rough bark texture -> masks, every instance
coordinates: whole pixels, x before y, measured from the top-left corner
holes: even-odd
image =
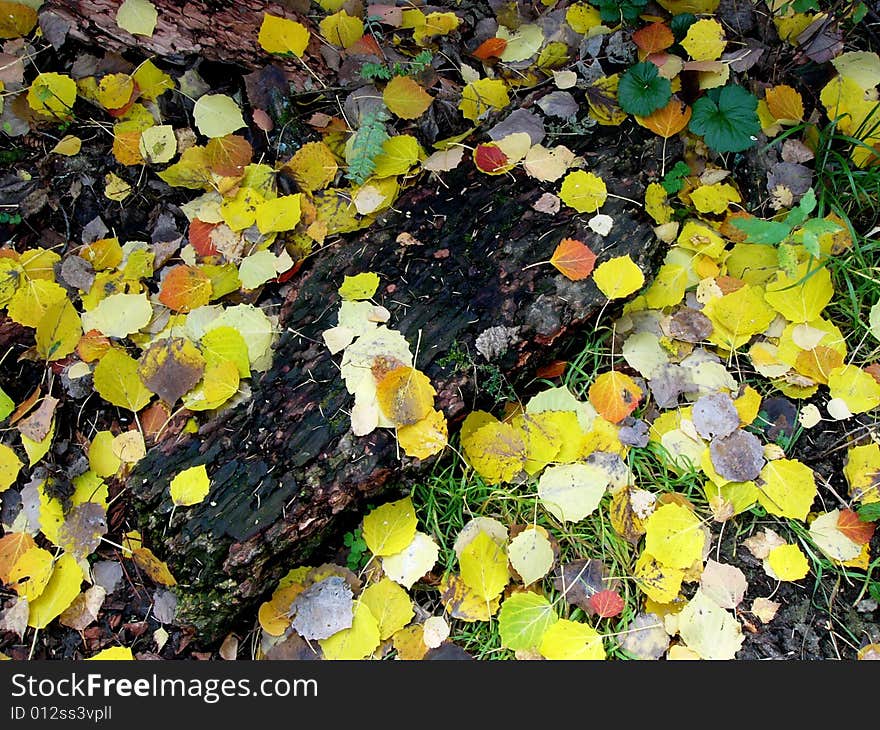
[[[196,625],[205,640],[217,639],[241,616],[253,621],[255,608],[283,572],[304,560],[337,525],[339,516],[363,507],[364,501],[428,468],[435,457],[422,463],[399,454],[392,431],[381,429],[361,439],[351,434],[348,412],[353,402],[339,374],[337,362],[322,343],[321,332],[335,324],[339,299],[336,290],[345,275],[370,270],[382,277],[377,299],[393,313],[389,326],[403,333],[417,352],[416,366],[428,374],[438,393],[436,401],[453,427],[475,406],[475,398],[484,386],[477,363],[488,364],[476,347],[476,338],[491,326],[517,328],[510,349],[491,364],[524,394],[526,381],[558,353],[562,336],[578,350],[583,343],[576,334],[594,326],[607,302],[591,280],[570,282],[548,264],[524,269],[529,264],[547,260],[561,238],[571,236],[586,241],[602,258],[629,253],[650,277],[658,249],[648,218],[625,200],[611,197],[602,209],[616,220],[611,234],[602,240],[586,226],[587,215],[543,215],[530,208],[541,193],[533,184],[483,176],[471,170],[444,176],[444,184],[424,179],[400,198],[393,216],[322,251],[295,278],[280,311],[281,334],[275,350],[273,367],[253,384],[252,399],[208,423],[201,432],[180,442],[164,442],[139,463],[128,484],[136,497],[148,541],[170,565],[180,584],[179,618]],[[607,179],[610,192],[639,201],[644,189],[638,157],[622,162],[613,148],[586,154],[588,166]],[[176,510],[169,524],[168,479],[185,467],[206,462],[213,485],[209,497],[200,505]],[[421,243],[403,247],[395,239],[404,230]],[[452,352],[467,353],[465,358],[448,357]]]
[[[169,62],[184,63],[188,57],[196,55],[209,60],[235,64],[251,69],[261,68],[271,61],[277,63],[286,73],[289,81],[300,91],[319,86],[326,81],[327,71],[319,51],[320,45],[314,23],[303,15],[292,11],[283,3],[270,0],[196,0],[153,0],[158,12],[157,25],[152,36],[133,35],[117,26],[116,14],[122,0],[49,0],[40,8],[41,15],[50,14],[57,23],[65,24],[70,37],[87,45],[98,46],[107,51],[120,52],[137,49],[144,55],[154,54]],[[269,55],[259,45],[258,36],[264,12],[288,18],[306,25],[312,32],[312,39],[302,61],[295,58],[285,59]]]

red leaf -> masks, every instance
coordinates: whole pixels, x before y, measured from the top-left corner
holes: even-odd
[[[603,590],[591,596],[588,600],[590,606],[601,618],[610,618],[619,615],[623,610],[625,604],[623,600],[616,591],[610,590]]]
[[[562,375],[568,365],[567,361],[558,360],[538,369],[535,374],[535,378],[542,378],[551,379]]]
[[[493,58],[500,57],[506,48],[507,42],[504,38],[492,38],[486,40],[471,54],[476,58],[484,61]]]
[[[383,56],[381,48],[375,38],[370,34],[366,34],[346,50],[353,54]]]
[[[575,281],[587,278],[591,273],[595,265],[596,256],[587,245],[575,239],[566,238],[559,243],[549,261],[558,270],[569,279]]]
[[[211,233],[219,224],[207,223],[195,217],[191,222],[188,233],[189,242],[200,256],[205,257],[212,256],[218,253],[217,249],[211,239]]]
[[[477,167],[480,171],[489,174],[496,174],[508,164],[508,156],[494,143],[484,143],[478,145],[474,151],[474,160]]]
[[[840,511],[837,526],[839,531],[855,543],[860,545],[868,543],[872,539],[876,525],[872,522],[863,522],[855,511],[848,509],[844,509]]]

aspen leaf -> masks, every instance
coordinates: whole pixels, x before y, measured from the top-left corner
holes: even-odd
[[[414,616],[412,601],[407,592],[396,583],[385,576],[379,582],[366,587],[360,597],[360,601],[366,604],[378,625],[380,640],[385,640],[407,625]]]
[[[684,575],[683,569],[671,567],[660,562],[644,550],[639,556],[633,571],[633,575],[639,588],[643,592],[653,601],[659,604],[665,604],[675,600],[680,590]]]
[[[674,95],[666,105],[656,110],[647,116],[635,116],[636,122],[664,138],[672,137],[686,128],[691,116],[691,108]]]
[[[146,161],[153,164],[163,164],[171,161],[177,152],[177,140],[172,125],[158,125],[145,130],[140,134],[139,147],[139,152]]]
[[[863,545],[869,543],[873,536],[876,527],[873,522],[861,520],[859,513],[851,509],[839,510],[837,529],[856,544]]]
[[[402,366],[389,371],[376,385],[378,404],[383,414],[397,426],[411,425],[423,419],[431,412],[435,391],[428,378],[422,372],[406,366]]]
[[[375,509],[365,516],[363,522],[363,537],[368,547],[373,554],[380,557],[393,555],[404,549],[409,545],[416,533],[417,521],[414,508],[410,497],[406,497],[400,500],[385,504]]]
[[[506,84],[502,79],[477,79],[467,84],[462,91],[462,98],[458,108],[466,119],[476,122],[492,109],[499,110],[507,106],[510,102]]]
[[[100,360],[94,371],[94,385],[99,395],[111,404],[136,412],[148,404],[153,394],[144,385],[139,374],[137,361],[120,349],[112,348]]]
[[[308,45],[310,38],[310,34],[307,28],[298,22],[285,18],[272,15],[268,13],[264,13],[258,37],[258,41],[261,47],[269,53],[280,54],[292,54],[301,58]]]
[[[89,657],[85,660],[105,660],[109,661],[134,660],[134,656],[130,647],[117,646],[104,649]]]
[[[178,473],[170,482],[170,493],[173,503],[178,506],[189,506],[203,501],[210,489],[210,481],[204,464],[188,468]]]
[[[32,466],[47,454],[51,445],[56,423],[54,417],[51,421],[49,429],[44,438],[40,440],[33,440],[22,433],[21,436],[22,445],[28,457],[28,465]]]
[[[2,1],[0,5],[0,38],[5,39],[20,38],[28,35],[37,23],[38,17],[35,8],[20,2],[14,2]]]
[[[828,375],[829,392],[832,399],[839,399],[843,401],[851,414],[868,412],[880,405],[880,384],[866,371],[853,364],[847,364],[833,369]]]
[[[51,621],[62,613],[74,600],[80,592],[80,586],[84,578],[82,570],[75,557],[68,553],[64,553],[56,562],[50,578],[40,595],[34,600],[29,602],[29,610],[28,625],[34,628],[41,629],[46,627]]]
[[[338,290],[339,295],[346,301],[355,301],[369,299],[374,296],[379,285],[380,281],[379,276],[373,272],[363,272],[353,276],[345,276],[343,283]]]
[[[721,23],[713,19],[702,19],[694,23],[689,27],[686,37],[681,41],[681,45],[695,61],[713,61],[719,58],[727,43],[724,37],[724,30]]]
[[[766,296],[759,287],[746,284],[733,292],[709,300],[703,307],[703,313],[714,324],[713,332],[709,337],[710,341],[726,349],[735,350],[744,344],[754,335],[764,331],[774,319],[775,313],[766,300]]]
[[[48,362],[61,359],[73,352],[82,334],[82,327],[79,315],[70,300],[66,298],[52,303],[47,307],[37,326],[35,334],[37,353]]]
[[[587,245],[577,239],[565,238],[560,241],[549,260],[554,267],[570,280],[575,281],[585,279],[592,273],[597,257]]]
[[[226,177],[240,177],[244,175],[247,167],[251,162],[253,155],[253,147],[243,136],[231,134],[226,136],[211,138],[205,146],[205,154],[207,165],[214,174]]]
[[[431,409],[425,417],[415,423],[398,427],[397,432],[398,443],[406,455],[414,458],[425,459],[441,451],[448,444],[448,428],[446,419],[441,411]]]
[[[763,467],[760,473],[758,500],[768,513],[805,521],[817,492],[814,475],[811,469],[797,460],[778,459],[769,462]]]
[[[395,76],[388,83],[383,92],[383,100],[388,109],[399,118],[407,120],[417,119],[429,108],[434,98],[424,90],[418,83],[408,76]]]
[[[96,99],[105,109],[114,110],[124,107],[131,99],[134,89],[134,81],[130,75],[122,73],[113,73],[102,77],[96,92]]]
[[[658,508],[645,520],[645,551],[662,564],[673,568],[684,569],[689,567],[696,561],[700,559],[705,541],[705,537],[699,518],[689,509],[679,504],[669,503]]]
[[[50,551],[34,546],[19,553],[6,572],[6,577],[3,582],[9,584],[21,597],[32,603],[42,594],[48,583],[53,573],[53,557]],[[24,544],[19,541],[15,548],[17,553]]]
[[[148,324],[153,315],[153,309],[145,293],[135,294],[116,293],[108,296],[101,300],[96,307],[83,313],[82,318],[82,326],[85,331],[95,330],[109,337],[124,338],[133,333],[137,332]]]
[[[503,25],[499,25],[496,36],[505,41],[505,47],[499,56],[502,61],[509,63],[523,61],[533,56],[544,43],[544,33],[539,25],[526,23],[519,26],[515,31],[511,32]]]
[[[41,115],[66,120],[72,118],[72,110],[77,94],[76,82],[67,75],[54,72],[39,73],[32,81],[27,93],[27,100],[31,109]]]
[[[250,367],[247,344],[241,333],[232,327],[226,326],[221,326],[212,329],[204,334],[199,341],[200,348],[207,366],[229,360],[235,363],[239,373],[240,378],[246,378],[250,376]]]
[[[13,582],[10,578],[10,572],[22,556],[32,548],[37,548],[36,543],[31,535],[25,532],[9,532],[0,539],[0,583],[7,584]]]
[[[593,273],[593,279],[601,292],[610,299],[615,299],[625,297],[640,289],[644,283],[644,274],[628,255],[615,257],[600,264]]]
[[[597,592],[588,599],[589,607],[601,618],[609,618],[617,616],[621,614],[625,606],[624,601],[616,591],[607,589]]]
[[[146,452],[144,438],[138,430],[134,429],[120,434],[113,439],[112,448],[113,455],[121,462],[133,464],[145,456]]]
[[[484,601],[489,602],[498,597],[509,581],[508,558],[503,546],[498,545],[487,533],[480,532],[462,551],[459,560],[462,580],[476,595]]]
[[[596,175],[582,170],[577,170],[568,174],[563,181],[559,194],[560,199],[567,205],[582,213],[591,213],[597,211],[605,202],[607,195],[607,191],[604,181]]]
[[[212,293],[212,284],[210,278],[196,266],[181,264],[170,269],[162,280],[158,298],[160,302],[175,312],[189,312],[209,303]]]
[[[267,233],[293,230],[301,218],[301,194],[295,194],[264,201],[257,205],[255,213],[255,221],[260,233]]]
[[[500,175],[510,170],[514,164],[503,150],[498,143],[494,142],[483,143],[478,144],[474,150],[473,155],[475,166],[483,173],[491,175]]]
[[[508,557],[511,565],[522,579],[523,584],[527,586],[544,577],[550,570],[554,561],[554,554],[550,542],[542,532],[535,527],[521,531],[508,545]]]
[[[60,154],[66,156],[73,156],[79,153],[81,149],[82,143],[81,139],[72,135],[65,135],[50,151],[53,153]]]
[[[146,60],[140,64],[132,74],[132,76],[139,89],[139,95],[141,99],[154,100],[169,90],[175,88],[175,82],[170,75],[162,71],[150,60]]]
[[[726,183],[715,183],[707,185],[702,185],[690,192],[691,200],[698,212],[720,214],[726,212],[731,202],[741,202],[741,195],[733,186]]]
[[[124,0],[117,10],[116,19],[117,25],[122,29],[134,35],[142,35],[148,37],[153,35],[158,19],[158,12],[154,4],[148,0]]]
[[[829,558],[839,561],[848,561],[858,556],[861,551],[861,544],[852,540],[848,534],[839,528],[840,510],[836,509],[821,514],[814,519],[810,525],[809,532],[813,541]]]
[[[177,582],[165,562],[158,559],[152,551],[148,548],[141,546],[133,549],[131,556],[133,560],[155,583],[170,587],[176,586]]]
[[[422,150],[416,138],[410,135],[402,134],[387,139],[382,146],[382,152],[374,158],[375,167],[374,172],[375,177],[380,178],[396,175],[403,175],[409,172],[410,168],[418,161]]]
[[[804,105],[800,93],[790,86],[780,85],[767,90],[765,94],[765,101],[770,112],[777,121],[782,124],[793,125],[803,121],[804,115]]]
[[[490,602],[477,595],[459,576],[448,574],[441,579],[440,586],[440,599],[445,609],[452,617],[465,622],[487,621],[497,612],[500,602],[500,597],[495,597]]]
[[[782,581],[796,581],[805,577],[809,572],[809,562],[797,544],[786,544],[772,548],[765,559],[765,561],[772,571],[774,577]]]
[[[562,177],[575,158],[574,153],[566,147],[559,145],[549,149],[539,144],[535,144],[528,151],[523,160],[523,168],[529,176],[542,181],[553,182]]]
[[[200,133],[209,138],[222,137],[231,134],[242,127],[246,126],[238,104],[230,96],[222,94],[206,94],[201,96],[196,100],[193,110],[194,122]]]
[[[587,624],[566,619],[560,619],[547,628],[542,637],[539,647],[540,654],[548,660],[605,660],[606,655],[601,635],[593,628]]]
[[[0,493],[9,488],[16,480],[20,470],[23,465],[16,454],[11,448],[4,444],[0,444]]]
[[[238,279],[242,289],[252,291],[278,276],[292,266],[292,261],[285,249],[280,256],[267,249],[264,249],[253,253],[243,258],[238,267]]]
[[[518,592],[505,599],[498,617],[498,626],[503,647],[515,650],[527,650],[539,647],[547,630],[559,620],[551,604],[544,596],[529,592]]]
[[[695,595],[681,611],[678,617],[678,627],[680,635],[690,649],[696,652],[702,659],[719,660],[733,660],[741,647],[744,639],[741,627],[734,615],[719,606],[703,593],[701,589],[697,589]]]
[[[14,321],[26,327],[36,328],[50,306],[67,298],[65,291],[58,283],[41,279],[29,279],[23,282],[10,301],[7,308],[7,314]]]
[[[588,393],[590,402],[604,419],[612,423],[618,423],[635,410],[643,394],[641,390],[629,376],[618,371],[609,371],[598,376],[590,387]]]
[[[133,191],[132,186],[122,178],[111,172],[106,175],[104,179],[105,180],[104,193],[105,197],[116,202],[121,202],[130,196]]]
[[[792,278],[782,271],[778,272],[775,279],[767,283],[764,295],[766,302],[791,322],[809,322],[818,318],[833,297],[834,292],[830,273],[826,267],[809,271],[805,262],[798,267],[796,277]]]
[[[658,53],[667,49],[675,42],[675,37],[669,27],[663,22],[656,21],[639,29],[632,34],[632,40],[643,54],[639,57],[646,57],[654,53]]]
[[[380,644],[380,631],[378,622],[367,605],[362,599],[355,603],[353,618],[351,627],[338,632],[328,638],[318,640],[326,660],[362,660],[369,656]]]
[[[343,9],[324,18],[319,24],[320,32],[329,43],[347,49],[354,45],[364,34],[364,23],[359,17],[351,16]]]
[[[383,572],[391,579],[405,588],[409,589],[433,568],[439,555],[439,548],[431,536],[421,532],[416,532],[411,542],[399,552],[381,558]]]
[[[598,467],[591,464],[575,463],[549,466],[542,473],[538,483],[538,496],[545,509],[563,522],[578,522],[595,511],[607,489],[609,480],[607,474]]]
[[[509,481],[515,477],[523,467],[527,455],[526,446],[521,436],[508,424],[492,419],[466,436],[462,434],[461,443],[468,461],[482,478],[490,485]]]

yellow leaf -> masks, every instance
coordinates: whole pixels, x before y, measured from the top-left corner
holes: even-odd
[[[239,107],[233,98],[227,95],[210,93],[200,96],[196,101],[193,108],[193,119],[200,133],[210,138],[223,137],[234,132],[238,129],[246,126]]]
[[[136,70],[132,73],[132,77],[138,86],[140,98],[148,100],[154,100],[169,90],[175,88],[175,83],[172,77],[158,68],[150,60],[146,60],[138,66]]]
[[[116,202],[121,202],[131,195],[132,189],[130,184],[114,173],[110,172],[104,178],[105,182],[104,193],[105,197]]]
[[[46,309],[37,326],[35,335],[38,354],[47,361],[52,361],[61,359],[73,352],[82,334],[82,328],[79,315],[69,299],[65,298],[49,305]]]
[[[601,635],[593,628],[587,624],[566,619],[560,619],[548,628],[543,635],[539,648],[540,654],[549,660],[605,660],[606,655]]]
[[[417,24],[414,30],[413,39],[416,43],[423,44],[423,41],[436,35],[446,35],[453,30],[457,28],[460,22],[458,17],[453,12],[431,12],[424,16],[424,21]]]
[[[599,10],[586,3],[575,3],[567,8],[565,19],[567,23],[575,33],[582,34],[586,34],[593,28],[602,25],[601,15]]]
[[[374,295],[380,283],[379,276],[373,272],[363,272],[353,276],[344,276],[343,284],[339,287],[338,292],[341,297],[348,301],[354,301],[368,299]]]
[[[424,641],[424,629],[422,624],[412,624],[395,633],[392,638],[393,646],[396,652],[397,659],[415,661],[421,660],[427,652],[428,648]]]
[[[632,260],[628,253],[627,255],[615,257],[600,264],[593,272],[593,279],[598,289],[609,299],[615,299],[625,297],[640,289],[644,283],[644,274]]]
[[[362,660],[369,656],[380,644],[380,632],[379,625],[371,610],[363,600],[359,600],[355,605],[351,627],[340,631],[325,639],[318,640],[326,660]]]
[[[526,60],[532,57],[542,46],[545,38],[542,28],[536,24],[521,24],[513,33],[503,25],[499,25],[495,36],[506,41],[506,45],[500,56],[501,60],[506,63],[512,63]]]
[[[409,545],[416,533],[417,521],[413,504],[410,497],[406,497],[400,500],[385,504],[375,509],[365,516],[363,522],[363,538],[371,552],[377,556],[389,556],[399,552]]]
[[[506,84],[503,80],[485,78],[476,80],[467,84],[462,91],[462,98],[458,107],[464,117],[474,122],[478,121],[491,110],[501,110],[510,103]]]
[[[805,520],[815,497],[817,492],[813,471],[809,467],[796,460],[778,459],[769,462],[763,467],[756,485],[759,489],[758,500],[768,513],[779,516]]]
[[[117,646],[104,649],[85,660],[108,660],[112,661],[131,660],[135,660],[130,647]]]
[[[8,446],[4,444],[0,444],[0,493],[9,488],[15,481],[23,465],[14,451]]]
[[[846,461],[843,471],[849,486],[849,494],[856,500],[866,503],[876,502],[880,501],[880,488],[878,488],[880,471],[880,446],[875,441],[864,445],[851,447],[847,452]]]
[[[694,23],[689,27],[686,37],[681,41],[681,45],[695,61],[712,61],[718,59],[726,46],[723,27],[719,22],[713,19],[702,19]]]
[[[430,536],[421,532],[416,532],[411,542],[401,551],[382,558],[382,569],[386,576],[407,589],[411,588],[415,583],[429,572],[435,565],[439,552],[438,546]]]
[[[845,402],[850,412],[854,414],[870,411],[880,405],[880,384],[867,372],[853,364],[847,364],[832,370],[828,375],[829,395],[833,398],[839,398]]]
[[[699,518],[688,508],[676,503],[670,503],[657,508],[645,521],[645,551],[665,566],[681,569],[689,568],[693,563],[701,558],[705,537]]]
[[[400,118],[406,120],[417,119],[429,108],[434,98],[426,92],[418,83],[408,76],[396,76],[388,82],[383,92],[383,100],[390,111]]]
[[[73,156],[79,153],[81,149],[82,143],[81,139],[73,135],[65,135],[52,149],[50,152],[67,156]]]
[[[67,298],[67,294],[61,286],[53,281],[49,281],[42,279],[29,279],[21,283],[8,305],[7,314],[12,320],[26,327],[36,328],[51,305],[59,303]]]
[[[307,28],[296,21],[264,13],[258,39],[260,46],[269,53],[282,54],[292,54],[301,58],[307,47],[310,39],[310,34]]]
[[[415,423],[398,427],[397,432],[398,443],[406,455],[418,459],[425,459],[441,451],[448,444],[448,430],[446,418],[440,410],[431,409],[425,417]]]
[[[577,170],[566,175],[559,192],[559,196],[563,202],[581,213],[597,211],[605,202],[607,195],[607,191],[604,181],[593,173],[589,173],[582,170]]]
[[[77,95],[76,81],[66,75],[54,72],[45,72],[37,75],[31,83],[27,95],[28,105],[39,115],[65,120],[73,119],[72,109]]]
[[[525,445],[521,437],[511,425],[492,419],[467,435],[462,432],[461,443],[467,460],[487,484],[496,484],[509,481],[515,477],[523,467],[527,455]]]
[[[338,163],[330,148],[323,141],[305,143],[283,167],[291,173],[300,189],[307,193],[322,189],[332,182],[338,170]]]
[[[85,331],[96,330],[109,337],[124,338],[140,330],[148,324],[153,315],[153,308],[145,292],[138,294],[129,294],[123,293],[111,294],[105,298],[95,307],[83,313],[82,320],[82,326]]]
[[[293,230],[301,218],[301,203],[302,195],[298,193],[291,195],[283,196],[257,204],[255,215],[255,221],[261,234]]]
[[[548,466],[541,475],[538,484],[538,496],[545,509],[561,521],[578,522],[594,512],[597,508],[607,489],[609,480],[606,473],[594,464],[574,463]]]
[[[178,506],[189,506],[203,501],[210,489],[210,480],[207,474],[205,465],[201,464],[184,470],[178,473],[170,482],[170,493],[173,503]]]
[[[815,264],[808,273],[808,263],[803,263],[798,268],[796,277],[791,279],[782,271],[778,272],[775,280],[767,283],[764,297],[771,306],[791,322],[807,322],[818,318],[833,297],[834,292],[830,273],[826,267],[816,269]]]
[[[512,539],[508,547],[508,556],[510,564],[522,579],[523,585],[527,586],[544,577],[551,569],[555,560],[552,546],[546,535],[546,531],[539,527],[534,527],[522,531]]]
[[[696,209],[703,213],[721,214],[726,212],[731,202],[741,202],[741,197],[738,191],[732,185],[725,183],[716,183],[708,185],[702,185],[690,192],[690,197]]]
[[[671,221],[673,210],[667,201],[667,193],[661,184],[652,182],[647,185],[645,196],[645,210],[654,220],[658,224],[663,224]]]
[[[116,19],[118,27],[133,34],[149,37],[153,35],[158,18],[158,13],[156,8],[150,0],[125,0],[117,11]]]
[[[355,16],[351,16],[344,10],[340,10],[334,14],[327,16],[319,23],[320,32],[329,43],[347,49],[363,37],[364,31],[364,25],[362,20]]]
[[[490,602],[499,596],[509,581],[508,558],[503,548],[484,532],[481,532],[466,546],[459,557],[461,573],[461,578],[470,589],[485,602]]]
[[[755,334],[762,332],[768,327],[775,317],[774,311],[767,303],[760,287],[747,285],[723,296],[711,299],[703,306],[703,313],[713,323],[713,333],[707,338],[712,342],[728,350],[734,350],[744,344]]]
[[[258,210],[265,202],[263,196],[255,190],[247,187],[240,187],[234,196],[225,198],[220,207],[220,213],[223,220],[233,231],[240,231],[255,224]],[[269,220],[268,214],[274,212],[283,215],[287,206],[283,204],[262,210],[264,226]]]
[[[141,546],[133,549],[131,557],[136,564],[156,583],[170,587],[176,586],[177,582],[165,562],[158,559],[149,548]]]
[[[369,609],[378,624],[380,640],[385,640],[406,626],[413,617],[414,613],[411,600],[408,594],[400,585],[384,576],[379,582],[369,586],[362,592],[360,599]]]
[[[374,177],[379,178],[406,174],[415,163],[419,160],[422,150],[416,138],[410,135],[396,135],[385,141],[382,146],[382,151],[374,160],[375,164]]]
[[[619,74],[613,74],[594,81],[590,86],[591,92],[588,96],[588,103],[590,114],[601,126],[618,126],[627,118],[627,114],[620,108],[617,102],[619,79]]]
[[[33,466],[38,461],[48,452],[54,435],[56,423],[54,417],[51,422],[50,430],[42,440],[38,441],[34,441],[23,434],[21,435],[22,445],[28,456],[29,466]]]
[[[653,309],[661,309],[677,304],[683,300],[689,281],[688,272],[684,267],[669,263],[664,263],[661,267],[652,283],[645,293],[645,299],[648,306]]]
[[[9,2],[5,0],[0,3],[0,38],[5,39],[18,38],[28,35],[37,23],[38,17],[35,7],[39,7],[39,4],[34,7],[30,7],[22,2]]]
[[[441,593],[440,599],[445,609],[452,617],[465,622],[488,621],[498,610],[500,603],[500,595],[488,602],[471,589],[459,576],[448,574],[441,579],[439,588]]]
[[[141,134],[139,142],[139,151],[144,160],[153,164],[163,164],[171,161],[177,152],[177,140],[172,125],[157,125],[144,130]]]
[[[42,593],[46,587],[53,572],[53,557],[51,552],[34,545],[20,554],[9,568],[6,574],[8,579],[2,582],[9,584],[20,596],[30,602],[36,600]]]
[[[148,403],[153,395],[144,385],[140,378],[138,370],[138,362],[126,353],[118,348],[111,348],[100,360],[94,371],[94,386],[101,397],[114,405],[134,411],[138,411]]]
[[[868,91],[880,84],[880,57],[876,52],[860,51],[854,51],[841,54],[830,60],[840,75],[854,81],[863,90]]]
[[[28,625],[34,628],[40,629],[44,628],[70,605],[80,592],[80,587],[84,577],[81,567],[73,555],[65,552],[55,564],[52,574],[44,589],[37,598],[29,603]]]
[[[794,125],[804,120],[804,105],[800,93],[790,86],[780,85],[766,90],[765,99],[769,111],[778,123],[786,125]]]
[[[795,544],[787,544],[772,548],[766,559],[776,578],[782,581],[796,581],[805,577],[809,572],[809,563],[800,548]]]
[[[200,339],[199,344],[207,366],[216,365],[226,360],[235,362],[240,378],[250,377],[250,367],[247,344],[242,335],[232,327],[225,326],[212,329],[204,334]]]
[[[645,550],[639,555],[634,568],[633,575],[639,588],[652,600],[662,604],[666,604],[674,600],[679,593],[684,575],[684,570],[664,565],[658,561]]]
[[[425,418],[432,410],[434,396],[436,392],[427,377],[419,371],[402,365],[390,371],[376,384],[377,401],[382,413],[397,426],[411,425]]]
[[[131,99],[134,88],[134,82],[131,76],[123,73],[115,73],[102,76],[96,94],[96,101],[106,109],[117,109],[125,106]]]

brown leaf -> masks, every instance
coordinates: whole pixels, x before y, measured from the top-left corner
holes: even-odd
[[[31,413],[28,417],[20,421],[17,426],[20,433],[33,441],[38,442],[42,441],[49,432],[56,409],[60,401],[52,396],[46,395],[42,400],[38,408]]]

